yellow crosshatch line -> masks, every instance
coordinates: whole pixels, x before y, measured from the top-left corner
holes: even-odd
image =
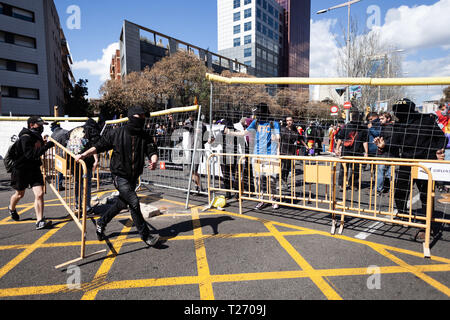
[[[450,297],[450,289],[427,274],[431,272],[450,272],[450,259],[442,257],[432,256],[432,260],[443,264],[411,265],[396,257],[393,252],[424,258],[422,253],[340,235],[332,235],[327,232],[315,230],[279,222],[271,221],[265,219],[212,209],[206,212],[199,212],[200,206],[190,206],[191,213],[185,214],[171,214],[154,217],[156,219],[169,216],[192,216],[193,234],[181,236],[161,238],[168,241],[194,241],[195,245],[198,275],[150,279],[106,281],[107,276],[123,244],[142,240],[135,238],[126,239],[133,225],[129,219],[117,238],[109,240],[116,250],[116,254],[109,252],[92,281],[81,284],[81,289],[68,289],[67,284],[10,288],[0,289],[0,297],[11,297],[35,295],[44,295],[78,291],[83,293],[82,299],[94,300],[100,290],[114,290],[130,288],[138,288],[195,284],[199,285],[200,299],[205,300],[214,300],[213,283],[249,281],[255,280],[274,280],[298,278],[310,278],[328,299],[342,299],[329,277],[367,275],[367,268],[314,269],[307,261],[289,242],[285,237],[296,235],[319,235],[361,244],[365,245],[395,263],[395,266],[380,266],[380,274],[401,274],[410,273],[444,294]],[[204,239],[215,239],[244,238],[242,237],[274,237],[299,266],[301,270],[235,274],[215,275],[210,274]],[[226,215],[260,222],[267,228],[268,232],[208,235],[202,233],[200,217],[207,215]],[[56,227],[51,229],[32,244],[8,245],[0,245],[0,251],[7,250],[23,250],[16,257],[0,268],[0,279],[37,249],[72,246],[79,246],[79,242],[49,243],[50,237],[63,228],[69,221],[64,220]],[[35,223],[34,221],[12,222],[9,216],[0,221],[0,226],[7,226],[19,223]],[[19,205],[21,215],[34,208],[34,203]],[[185,204],[172,200],[160,199],[166,202],[179,205]],[[99,245],[100,241],[86,241],[86,245]],[[279,231],[276,226],[293,229],[288,231]],[[128,215],[121,215],[119,219],[132,218]],[[102,191],[99,196],[114,191]],[[45,200],[47,204],[56,200]],[[0,211],[7,210],[7,206]]]

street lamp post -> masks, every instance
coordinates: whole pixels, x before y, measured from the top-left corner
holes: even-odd
[[[361,1],[363,0],[353,0],[345,3],[340,4],[330,8],[317,11],[317,14],[322,14],[332,10],[335,9],[347,6],[348,10],[347,37],[347,60],[348,58],[347,65],[347,77],[350,77],[350,19],[351,5]],[[347,87],[346,94],[346,100],[350,102],[350,98],[349,87]],[[349,111],[347,108],[346,113],[346,122],[350,121],[349,120]]]

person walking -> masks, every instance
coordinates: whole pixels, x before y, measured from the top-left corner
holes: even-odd
[[[110,131],[89,149],[81,154],[76,156],[75,160],[78,161],[97,153],[101,153],[113,149],[110,165],[114,185],[119,192],[119,196],[111,207],[97,220],[96,227],[97,240],[102,241],[106,239],[104,232],[107,225],[120,211],[129,207],[131,216],[136,227],[143,241],[149,246],[154,246],[159,240],[159,235],[151,235],[147,224],[141,212],[139,199],[136,192],[138,180],[143,171],[146,156],[150,159],[149,170],[155,170],[158,159],[157,147],[152,136],[148,132],[144,130],[145,124],[145,110],[140,106],[136,106],[128,109],[128,123],[124,126]]]
[[[11,173],[11,185],[16,191],[11,197],[8,209],[11,217],[14,221],[19,221],[20,217],[16,210],[17,203],[24,197],[26,188],[32,188],[34,195],[34,205],[37,222],[36,227],[37,230],[43,229],[51,227],[52,222],[44,218],[44,183],[41,167],[42,163],[40,158],[46,151],[54,146],[53,142],[44,142],[42,135],[44,128],[48,123],[43,121],[41,117],[37,116],[33,116],[27,119],[27,128],[23,128],[19,135],[20,140],[17,146],[17,151],[18,157]]]

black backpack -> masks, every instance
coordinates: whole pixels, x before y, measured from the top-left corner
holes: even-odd
[[[19,154],[18,150],[19,146],[20,138],[19,138],[9,147],[7,152],[4,158],[4,165],[7,172],[7,173],[11,173],[15,165],[16,160],[19,158]]]

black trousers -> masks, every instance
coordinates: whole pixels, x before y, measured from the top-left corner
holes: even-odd
[[[129,181],[121,177],[115,176],[113,174],[113,181],[116,188],[119,192],[119,196],[116,201],[101,217],[97,222],[98,225],[104,227],[117,215],[121,212],[120,211],[129,207],[131,216],[134,223],[141,237],[146,237],[150,234],[149,229],[140,209],[140,202],[135,190],[137,185],[137,181]]]
[[[407,205],[409,198],[410,191],[411,185],[411,167],[407,166],[400,166],[396,175],[396,187],[395,191],[394,198],[396,205],[398,211],[404,213],[408,213]],[[413,181],[416,185],[419,190],[422,208],[426,208],[427,200],[427,196],[428,180],[422,180],[414,179]]]

